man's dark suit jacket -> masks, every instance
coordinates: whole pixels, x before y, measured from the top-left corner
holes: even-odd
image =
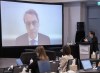
[[[29,69],[33,70],[30,72],[35,73],[41,73],[39,71],[38,62],[40,59],[38,57],[34,59],[34,62],[30,63],[32,64],[29,64],[27,69],[26,72],[29,72]]]
[[[29,45],[28,34],[26,33],[16,38],[16,46],[22,46]],[[38,33],[38,45],[50,45],[50,38],[47,36],[40,33]]]

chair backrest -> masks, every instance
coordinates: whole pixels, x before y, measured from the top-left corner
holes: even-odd
[[[25,49],[25,52],[35,52],[35,49]]]
[[[0,73],[4,73],[4,68],[0,68]]]
[[[67,65],[67,70],[71,69],[70,68],[70,65],[72,65],[74,59],[69,59]]]
[[[50,64],[49,60],[42,60],[38,61],[39,72],[41,73],[50,72],[51,70]]]
[[[31,57],[33,60],[36,58],[36,53],[34,52],[24,52],[22,53],[21,54],[20,59],[22,60],[23,64],[29,64],[30,62]]]
[[[89,59],[90,57],[90,45],[79,45],[79,47],[80,59]]]
[[[51,72],[57,72],[58,70],[59,65],[59,61],[50,61]]]
[[[56,58],[56,53],[57,52],[53,51],[46,50],[46,53],[49,58],[49,60],[55,60]]]

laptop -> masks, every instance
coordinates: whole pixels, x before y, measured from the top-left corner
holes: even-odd
[[[83,70],[78,71],[81,73],[82,72],[88,73],[86,72],[91,73],[99,73],[100,71],[96,69],[94,69],[93,70],[92,65],[89,59],[85,60],[81,60],[82,66],[83,66]]]
[[[16,60],[16,64],[19,66],[23,65],[23,64],[20,58],[19,58],[17,59]]]
[[[82,60],[81,61],[82,65],[84,70],[93,70],[92,67],[92,65],[89,59],[84,60],[86,59]]]

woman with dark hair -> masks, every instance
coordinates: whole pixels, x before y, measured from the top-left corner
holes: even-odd
[[[36,63],[40,60],[49,60],[48,56],[46,54],[45,50],[43,46],[38,46],[36,49],[37,58],[34,60],[33,61],[28,67],[27,72],[30,68],[32,71],[32,73],[39,73],[38,63]]]
[[[62,52],[63,54],[60,60],[60,68],[64,73],[66,70],[68,60],[73,59],[73,56],[71,54],[71,50],[69,46],[67,45],[66,45],[62,47]]]
[[[40,46],[36,48],[36,53],[39,59],[42,60],[48,60],[48,56],[46,54],[45,50],[43,46]]]
[[[91,49],[90,52],[92,55],[93,50],[94,52],[98,51],[98,40],[96,36],[95,37],[95,32],[91,31],[89,31],[89,39],[86,38],[84,41],[89,42],[91,46],[90,45]]]

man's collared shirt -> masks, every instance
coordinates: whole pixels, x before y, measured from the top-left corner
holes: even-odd
[[[34,42],[35,40],[34,45],[37,45],[38,45],[38,34],[37,37],[35,39],[30,39],[32,38],[28,37],[29,41],[29,45],[32,45],[33,45],[33,44],[31,44],[31,41],[34,40]]]

